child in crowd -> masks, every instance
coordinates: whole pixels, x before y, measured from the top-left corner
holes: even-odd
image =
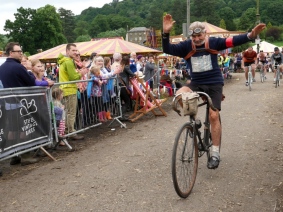
[[[64,135],[65,131],[65,107],[62,103],[63,95],[63,90],[59,88],[55,88],[52,90],[52,94],[53,100],[54,110],[56,122],[57,130],[59,138]],[[59,145],[63,146],[65,145],[63,141],[62,142],[61,140]]]
[[[104,122],[107,120],[106,115],[106,111],[103,111],[103,107],[102,90],[102,85],[107,83],[107,80],[102,80],[99,66],[93,65],[90,70],[90,76],[92,80],[88,84],[87,92],[88,98],[92,97],[92,103],[95,115],[96,113],[100,122]]]
[[[21,60],[21,64],[28,70],[26,71],[31,71],[32,67],[31,62],[26,55],[23,55],[22,59]]]
[[[47,86],[51,87],[54,83],[55,82],[51,80],[44,77],[44,75],[45,71],[44,71],[42,63],[37,59],[31,61],[31,72],[33,75],[35,79],[36,85],[39,86]]]

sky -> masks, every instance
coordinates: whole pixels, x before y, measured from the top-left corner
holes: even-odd
[[[4,26],[7,19],[13,21],[15,20],[14,15],[14,13],[17,13],[17,9],[21,7],[26,8],[37,9],[41,7],[43,7],[48,4],[54,6],[57,10],[61,7],[67,10],[71,10],[75,15],[79,15],[83,10],[88,8],[91,7],[96,7],[100,8],[105,4],[111,3],[113,1],[111,0],[86,0],[82,1],[74,0],[35,0],[27,0],[23,1],[15,0],[2,0],[0,8],[0,34],[7,34],[4,30]]]

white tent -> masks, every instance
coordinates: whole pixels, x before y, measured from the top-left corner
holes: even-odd
[[[276,46],[274,45],[265,41],[262,41],[261,43],[260,41],[259,48],[260,46],[259,50],[263,50],[263,52],[268,53],[274,52],[274,48],[278,46]],[[257,45],[253,45],[255,46],[252,46],[253,50],[257,52]]]

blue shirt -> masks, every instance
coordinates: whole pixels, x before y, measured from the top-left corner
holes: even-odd
[[[223,84],[223,78],[222,74],[218,65],[217,54],[212,54],[205,50],[203,51],[197,52],[191,57],[186,60],[190,71],[191,81],[192,84]],[[163,52],[169,54],[183,58],[185,58],[188,53],[192,51],[192,41],[190,40],[183,41],[177,44],[169,44],[169,36],[162,36]],[[251,41],[247,38],[247,34],[243,34],[232,37],[234,38],[219,38],[209,37],[209,44],[210,48],[218,51],[223,50],[229,47],[240,45],[249,41]],[[196,46],[196,49],[204,49],[205,45],[204,44],[201,46]]]
[[[1,80],[4,87],[4,88],[21,87],[35,86],[35,81],[34,77],[31,76],[23,65],[17,60],[13,58],[7,58],[5,62],[0,66],[0,80]]]

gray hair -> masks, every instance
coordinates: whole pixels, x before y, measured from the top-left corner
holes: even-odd
[[[205,25],[201,22],[197,21],[192,23],[191,23],[189,27],[188,31],[193,31],[194,34],[194,30],[198,28],[203,30],[201,31],[205,33],[206,32]]]
[[[121,53],[117,52],[116,51],[113,55],[113,60],[116,62],[120,62],[122,60],[122,56]]]

